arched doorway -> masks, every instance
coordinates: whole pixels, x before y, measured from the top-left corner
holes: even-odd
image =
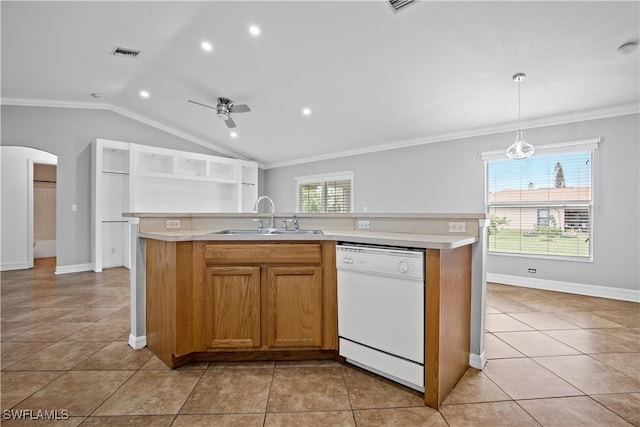
[[[32,268],[34,263],[34,248],[37,256],[55,256],[55,242],[56,230],[55,209],[57,174],[52,168],[57,166],[57,156],[41,150],[19,146],[0,146],[1,174],[0,228],[1,236],[1,270],[10,270]],[[33,213],[35,205],[38,213]]]

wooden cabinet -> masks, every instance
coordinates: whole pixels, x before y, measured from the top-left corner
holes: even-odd
[[[203,342],[205,349],[218,348],[259,348],[261,344],[260,315],[260,268],[253,266],[215,266],[206,268],[202,301]]]
[[[337,356],[337,292],[335,258],[335,242],[297,242],[293,241],[260,243],[253,242],[219,243],[198,241],[186,242],[168,242],[149,239],[146,243],[147,264],[146,269],[147,339],[148,347],[171,368],[195,360],[252,360],[256,359],[283,360],[333,358]]]
[[[323,345],[325,316],[333,316],[331,307],[336,304],[335,300],[325,301],[325,285],[329,294],[335,286],[330,273],[325,281],[323,275],[323,252],[332,250],[334,245],[330,243],[303,243],[283,242],[279,243],[206,243],[204,251],[204,259],[207,273],[201,306],[203,322],[202,330],[207,350],[225,350],[230,348],[293,349],[322,349]],[[227,319],[236,315],[226,313],[235,305],[238,319],[233,318],[227,325],[228,336],[220,335],[215,319]],[[219,302],[211,293],[216,293],[227,301]],[[245,338],[250,330],[254,339]],[[235,333],[235,339],[230,338]]]
[[[267,346],[275,348],[310,347],[320,348],[322,344],[323,311],[322,290],[322,272],[320,266],[297,266],[293,267],[266,267],[266,312]]]

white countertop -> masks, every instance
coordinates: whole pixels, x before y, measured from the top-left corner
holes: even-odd
[[[177,231],[140,232],[139,236],[143,238],[167,241],[246,241],[256,242],[260,241],[264,242],[273,241],[320,241],[327,240],[357,243],[432,249],[452,249],[478,242],[477,236],[453,235],[421,234],[390,232],[378,232],[345,230],[333,231],[324,229],[322,234],[216,234],[216,230],[179,230]]]

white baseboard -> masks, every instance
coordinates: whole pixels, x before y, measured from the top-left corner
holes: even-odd
[[[488,282],[546,290],[556,291],[591,296],[620,300],[635,302],[640,302],[640,290],[636,290],[621,288],[617,288],[585,284],[541,279],[519,276],[506,275],[494,273],[487,273],[486,280]]]
[[[0,271],[20,270],[24,269],[28,269],[30,268],[28,263],[26,262],[16,262],[12,263],[5,263],[0,266]]]
[[[482,370],[487,362],[486,350],[481,353],[483,354],[477,355],[479,354],[470,353],[469,360],[469,362],[470,366],[476,369]]]
[[[93,263],[88,263],[86,264],[81,264],[61,266],[56,266],[55,274],[57,275],[61,274],[65,274],[78,272],[93,271]]]
[[[146,336],[142,336],[138,337],[133,335],[134,334],[130,334],[129,337],[128,343],[134,350],[138,350],[143,348],[147,345],[146,342]]]

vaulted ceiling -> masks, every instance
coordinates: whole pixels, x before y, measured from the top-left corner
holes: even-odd
[[[41,105],[110,109],[164,129],[226,154],[257,160],[267,167],[382,148],[446,140],[456,137],[517,129],[518,90],[511,76],[518,71],[528,74],[521,86],[522,127],[639,112],[639,51],[621,55],[618,46],[639,39],[639,1],[495,2],[421,1],[394,13],[387,1],[264,1],[22,2],[2,1],[2,104]],[[214,111],[188,102],[189,98],[213,106],[221,95],[249,105],[252,112],[232,115],[238,127],[230,130]],[[141,50],[136,58],[111,55],[116,46]],[[248,32],[251,25],[259,26],[259,36]],[[211,43],[211,51],[202,50],[202,41]],[[142,90],[149,92],[149,98],[139,96]],[[312,111],[305,117],[303,107]]]

